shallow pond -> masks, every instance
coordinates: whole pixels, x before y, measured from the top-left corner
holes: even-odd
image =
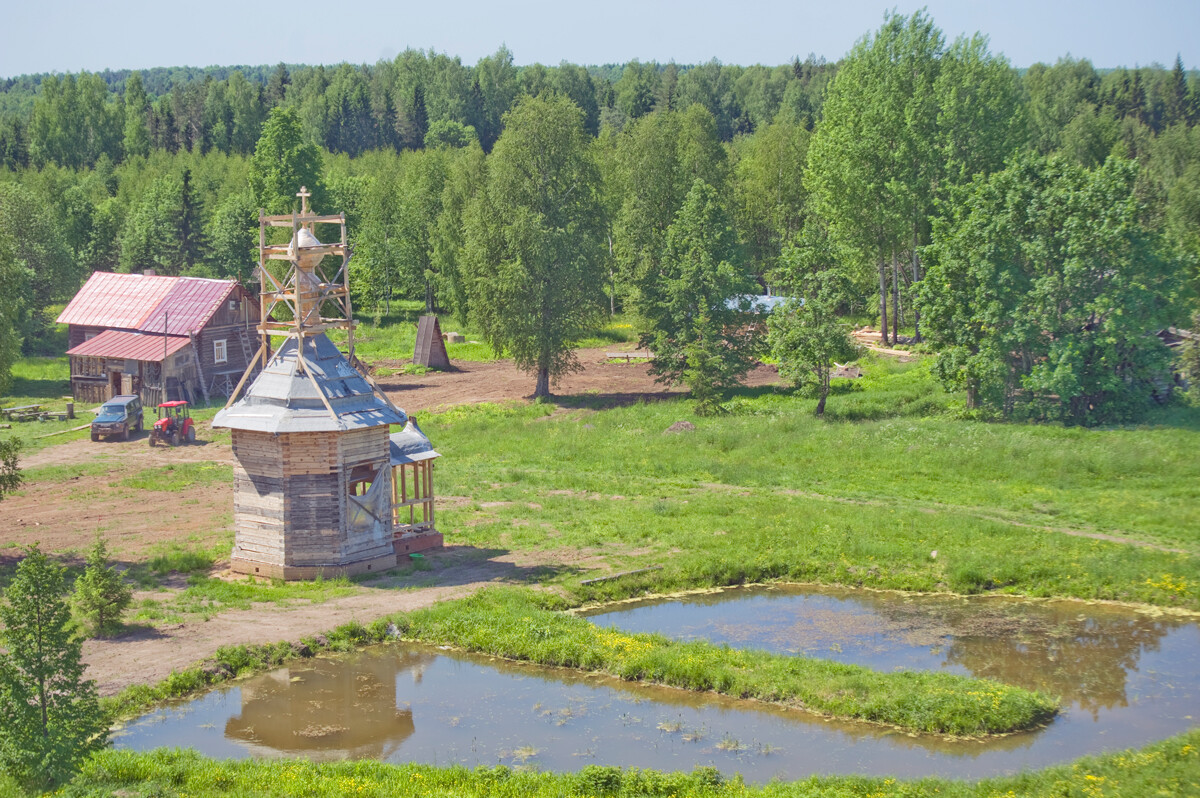
[[[1046,671],[1047,683],[1016,682],[1068,694],[1057,686],[1076,684],[1069,711],[1046,730],[980,743],[911,736],[863,724],[834,722],[753,702],[625,683],[613,679],[406,644],[382,645],[353,655],[306,660],[150,713],[116,734],[115,745],[135,749],[184,745],[216,757],[303,756],[319,759],[375,758],[396,762],[479,765],[503,764],[572,771],[591,763],[677,770],[708,764],[757,782],[822,773],[978,777],[1049,765],[1108,748],[1138,745],[1188,728],[1198,710],[1200,634],[1194,624],[1070,605],[1071,611],[1025,604],[1020,613],[1048,611],[1062,623],[1092,630],[1083,644],[1057,626],[1049,627],[1055,643],[1032,642],[989,604],[983,614],[992,619],[981,639],[995,648],[965,646],[966,637],[953,634],[952,619],[972,613],[948,601],[944,614],[908,605],[910,599],[893,595],[825,592],[817,605],[792,590],[736,591],[649,606],[628,605],[591,619],[596,622],[844,659],[877,667],[942,667],[1010,680],[1023,650]],[[826,637],[792,633],[808,619],[826,628]],[[892,616],[874,601],[906,608]],[[944,625],[922,624],[920,618],[931,613]],[[1004,660],[1001,670],[979,670]]]
[[[987,678],[1060,696],[1064,713],[1046,729],[1029,736],[1035,749],[1061,751],[1068,756],[1141,745],[1190,729],[1200,717],[1200,626],[1185,620],[1118,607],[1067,601],[1030,601],[1006,597],[915,596],[830,587],[774,586],[734,589],[675,600],[627,603],[587,615],[593,623],[636,632],[659,632],[677,639],[696,639],[859,664],[878,670],[902,668],[942,671]],[[1046,761],[1039,755],[1027,760],[1032,765]]]

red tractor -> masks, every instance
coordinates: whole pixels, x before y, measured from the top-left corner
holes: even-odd
[[[149,445],[153,447],[158,442],[167,442],[176,447],[182,442],[193,443],[196,438],[195,425],[193,420],[190,416],[188,401],[169,401],[158,405],[158,418],[151,429],[149,439]]]

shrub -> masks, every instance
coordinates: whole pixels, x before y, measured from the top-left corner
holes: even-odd
[[[75,610],[89,628],[90,635],[97,636],[119,629],[121,623],[121,616],[132,601],[132,591],[118,571],[109,565],[106,544],[102,537],[98,537],[87,557],[87,564],[84,574],[76,581],[73,600]]]

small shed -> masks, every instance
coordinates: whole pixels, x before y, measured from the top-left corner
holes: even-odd
[[[441,370],[446,370],[450,368],[450,363],[437,316],[431,315],[424,315],[419,318],[417,335],[414,350],[413,364]]]

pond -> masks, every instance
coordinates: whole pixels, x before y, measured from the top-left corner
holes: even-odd
[[[1058,760],[1110,749],[1140,746],[1192,728],[1200,716],[1200,629],[1188,620],[1121,607],[1069,601],[1031,601],[1004,596],[976,597],[925,596],[814,586],[771,586],[733,589],[676,599],[625,603],[586,615],[594,623],[635,632],[659,632],[677,639],[694,639],[859,664],[878,670],[905,669],[938,670],[996,680],[1061,697],[1064,711],[1048,728],[1030,735],[1037,750],[1062,750]],[[1029,759],[1030,767],[1045,760],[1039,756]]]
[[[1200,634],[1193,623],[1076,605],[1023,604],[999,611],[989,603],[981,612],[941,599],[944,613],[895,594],[742,590],[653,605],[626,605],[592,618],[593,622],[837,658],[878,667],[938,667],[1014,680],[1023,679],[1022,657],[1042,663],[1044,683],[1027,683],[1063,693],[1071,708],[1046,730],[979,743],[915,736],[858,723],[836,722],[755,702],[628,683],[606,677],[508,662],[421,645],[388,644],[350,655],[302,661],[149,713],[114,735],[116,746],[137,749],[183,745],[214,757],[301,756],[317,759],[373,758],[395,762],[513,766],[572,772],[593,763],[682,771],[709,764],[754,782],[838,773],[975,778],[1048,765],[1104,749],[1142,744],[1188,728],[1197,710]],[[980,612],[987,627],[967,626],[982,647],[969,646],[952,624]],[[1033,628],[1015,623],[1026,613],[1036,613],[1043,633],[1033,642]],[[824,636],[807,632],[807,617],[824,629]],[[937,625],[920,621],[927,614],[940,619]]]

